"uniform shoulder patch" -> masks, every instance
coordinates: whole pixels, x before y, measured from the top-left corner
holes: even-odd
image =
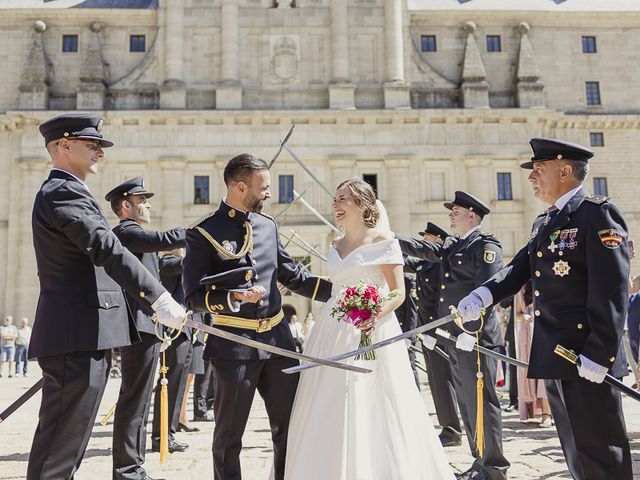
[[[619,248],[622,242],[626,235],[625,232],[620,230],[611,228],[612,229],[604,229],[598,231],[598,235],[602,244],[606,247],[610,249],[615,249]]]
[[[610,197],[604,196],[599,196],[591,194],[590,194],[585,197],[585,200],[598,205],[602,204],[608,201]]]
[[[194,228],[206,220],[214,215],[215,211],[212,211],[201,217],[197,219],[197,220],[187,227],[188,229],[192,229]]]
[[[487,249],[484,249],[484,256],[483,256],[485,263],[490,264],[494,263],[495,261],[497,256],[495,251]]]

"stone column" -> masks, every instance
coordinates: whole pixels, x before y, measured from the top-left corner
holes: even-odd
[[[392,230],[402,232],[406,232],[410,231],[410,190],[409,185],[412,183],[409,168],[410,168],[411,160],[407,158],[388,158],[384,160],[387,173],[387,183],[385,191],[391,193],[385,197],[390,199],[387,203],[384,198],[380,199],[384,201]]]
[[[12,313],[15,319],[25,315],[32,320],[35,311],[39,290],[36,265],[33,247],[32,229],[31,220],[34,198],[45,177],[49,163],[48,159],[41,157],[22,157],[18,159],[20,174],[20,189],[19,200],[15,208],[19,209],[16,250],[17,258],[17,269],[12,280],[14,294],[7,296],[7,311]]]
[[[410,108],[410,95],[409,87],[405,79],[404,65],[403,28],[403,0],[384,0],[384,7],[385,50],[386,66],[386,77],[384,87],[385,108]]]
[[[163,0],[161,4],[164,8],[164,37],[165,59],[165,79],[164,83],[160,89],[160,109],[182,109],[186,108],[186,90],[183,77],[184,33],[184,8],[182,0]]]
[[[185,208],[184,190],[186,161],[184,157],[180,156],[167,156],[159,159],[159,163],[162,171],[162,181],[161,200],[156,208],[161,207],[161,229],[167,229],[184,225],[184,212]]]
[[[462,96],[464,108],[489,108],[489,103],[488,84],[486,81],[487,74],[480,55],[475,37],[476,26],[474,22],[465,22],[464,29],[467,36],[462,76]]]
[[[239,13],[238,0],[222,0],[221,13],[221,82],[216,89],[216,109],[242,109],[242,90],[239,78],[239,43],[240,39],[239,30]]]
[[[329,98],[330,108],[341,109],[348,109],[355,108],[355,85],[351,84],[349,80],[349,55],[348,2],[344,0],[331,0],[330,8],[331,10],[331,43],[332,65],[332,79],[329,89]]]
[[[517,74],[517,105],[521,108],[544,108],[544,85],[540,80],[540,74],[535,59],[534,51],[528,38],[528,34],[530,27],[526,22],[522,22],[517,26],[518,31],[521,35]]]
[[[48,64],[44,50],[42,38],[42,34],[46,29],[46,25],[44,21],[38,20],[33,23],[32,42],[23,68],[19,90],[19,105],[20,109],[47,110],[48,106],[49,85],[48,74]]]

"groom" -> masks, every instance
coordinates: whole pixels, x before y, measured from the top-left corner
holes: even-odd
[[[214,326],[251,339],[295,351],[295,344],[287,323],[283,322],[282,301],[277,282],[298,294],[323,301],[329,300],[332,283],[310,275],[296,264],[280,244],[277,223],[270,217],[261,213],[264,201],[270,198],[270,175],[266,161],[249,154],[241,154],[230,160],[224,171],[227,194],[216,211],[187,232],[187,252],[184,260],[183,283],[187,303],[195,312],[211,312]],[[214,475],[215,480],[235,480],[241,478],[239,455],[242,447],[242,438],[256,389],[264,400],[272,431],[275,479],[283,480],[289,420],[299,376],[281,373],[283,369],[296,365],[296,361],[209,335],[204,355],[212,364],[215,383],[215,425],[213,445]],[[231,287],[217,283],[203,287],[199,281],[206,276],[228,272],[226,280],[235,276],[242,266],[246,270]]]

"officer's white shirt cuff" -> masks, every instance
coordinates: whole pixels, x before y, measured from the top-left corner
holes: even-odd
[[[481,298],[483,307],[487,307],[493,304],[493,297],[491,292],[487,287],[481,286],[471,292],[476,294]]]
[[[227,302],[230,310],[235,313],[239,311],[240,309],[241,301],[237,301],[233,299],[232,294],[234,292],[228,292],[227,298]]]

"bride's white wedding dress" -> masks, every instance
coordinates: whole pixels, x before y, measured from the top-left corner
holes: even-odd
[[[344,362],[363,364],[374,372],[363,374],[325,367],[314,368],[302,372],[293,408],[289,431],[285,475],[285,480],[453,480],[454,475],[414,381],[405,342],[401,341],[375,351],[378,359],[369,361],[349,359]],[[394,239],[359,247],[342,259],[335,248],[331,247],[328,259],[328,270],[333,283],[333,295],[321,312],[306,344],[305,354],[326,357],[355,349],[360,343],[360,331],[330,315],[338,293],[344,286],[353,286],[361,280],[378,285],[386,295],[389,290],[380,268],[384,264],[403,264],[399,243]],[[371,340],[376,342],[402,333],[394,313],[379,319]]]

